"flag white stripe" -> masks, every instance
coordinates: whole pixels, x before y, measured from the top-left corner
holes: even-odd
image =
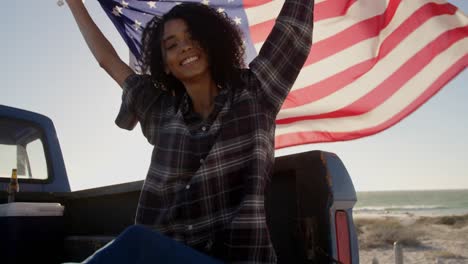
[[[379,41],[378,36],[361,42],[338,53],[332,56],[330,56],[316,63],[311,64],[303,68],[300,73],[292,89],[293,90],[305,87],[324,80],[342,71],[359,63],[372,58],[376,56],[377,53],[375,43]]]
[[[258,53],[259,53],[262,46],[263,46],[264,42],[259,42],[255,44],[254,47],[258,55]]]
[[[358,63],[377,56],[379,51],[375,49],[380,47],[387,37],[403,23],[408,18],[410,14],[403,16],[399,16],[392,21],[392,26],[383,30],[379,36],[363,41],[336,54],[318,62],[310,65],[303,68],[296,81],[292,89],[293,90],[304,87],[319,82],[336,74],[337,73]],[[434,37],[448,29],[440,27],[437,23],[448,23],[452,25],[452,28],[456,27],[457,20],[462,21],[464,25],[468,25],[468,19],[458,11],[454,16],[446,15],[432,18],[419,28],[415,33],[420,34],[406,37],[410,42],[411,40],[407,38],[416,39],[419,46],[424,45],[433,39],[430,39],[424,43],[418,38],[421,36],[428,38],[427,34]],[[434,27],[440,31],[433,31]],[[406,51],[408,57],[411,53]],[[410,46],[412,44],[407,42]],[[426,32],[423,30],[429,30]]]
[[[248,21],[250,26],[254,25],[274,19],[277,17],[284,3],[284,0],[274,0],[272,1],[262,5],[246,9],[245,11],[247,16]]]
[[[348,21],[353,21],[356,23],[382,13],[384,12],[389,0],[359,0],[349,8],[347,13],[343,16],[330,18],[316,22],[316,26],[320,23],[324,24],[324,26],[332,25],[332,28],[328,28],[325,33],[331,36],[328,31],[334,32],[338,32],[348,27],[350,23]],[[265,4],[247,9],[246,12],[247,17],[251,26],[271,20],[277,17],[284,3],[284,0],[274,0]],[[315,1],[316,4],[326,1]],[[348,19],[352,20],[343,20],[343,18]],[[372,13],[367,11],[372,10]],[[437,0],[442,1],[444,0]]]
[[[313,44],[318,42],[334,35],[339,32],[344,30],[359,22],[374,16],[381,13],[385,10],[385,6],[382,6],[380,12],[368,12],[368,10],[363,10],[356,8],[350,8],[348,13],[344,16],[337,17],[315,22],[314,27],[313,40]],[[265,42],[258,42],[253,45],[258,53]],[[381,3],[381,1],[367,0],[359,0],[364,2],[367,1],[371,3],[369,4]],[[350,23],[349,17],[352,17],[353,24]],[[352,6],[358,6],[363,7],[357,3]]]
[[[359,0],[351,6],[348,10],[345,15],[322,20],[314,24],[314,43],[330,37],[348,28],[353,25],[370,18],[380,14],[384,13],[388,4],[386,0]],[[349,23],[352,21],[354,23]]]
[[[304,105],[282,110],[278,115],[278,119],[299,116],[306,112],[309,115],[331,112],[348,105],[367,94],[399,68],[404,63],[425,46],[446,31],[460,26],[460,17],[449,15],[443,15],[431,19],[422,25],[405,39],[399,43],[399,45],[385,57],[378,62],[374,67],[352,83],[344,87],[332,94],[317,101]],[[325,74],[321,69],[325,66],[314,66],[315,73],[309,72],[307,68],[303,69],[305,73],[300,75],[298,82],[304,84],[304,78],[310,78],[310,74],[319,75]],[[369,57],[364,53],[359,54],[357,46],[350,48],[357,57]],[[374,42],[376,39],[370,39],[365,42]],[[468,25],[468,20],[464,19],[464,25]],[[444,27],[439,27],[440,23],[444,23]],[[372,43],[376,48],[378,43]],[[328,60],[334,60],[332,55]],[[322,65],[320,62],[316,64]],[[380,83],[376,83],[379,79]]]
[[[332,76],[337,73],[361,62],[372,58],[378,55],[379,50],[376,50],[387,38],[395,30],[419,8],[422,6],[418,5],[412,5],[412,8],[400,8],[395,15],[392,23],[380,32],[378,36],[359,43],[349,48],[318,62],[303,68],[296,81],[292,89],[293,90],[307,86],[321,81]],[[459,12],[457,16],[460,20],[467,20]],[[314,36],[314,42],[317,42]]]
[[[347,13],[343,16],[326,19],[314,23],[314,41],[316,42],[332,36],[337,33],[344,30],[352,25],[350,21],[354,22],[353,24],[358,23],[371,17],[381,14],[385,11],[387,4],[385,0],[359,0],[349,8]],[[280,0],[276,0],[267,4],[252,8],[246,10],[247,17],[251,26],[271,20],[277,17],[284,1]],[[372,13],[368,11],[372,9]]]
[[[315,120],[301,121],[286,125],[277,125],[276,134],[277,136],[300,131],[302,132],[313,131],[326,131],[331,133],[348,132],[374,127],[387,121],[404,109],[410,104],[427,89],[429,88],[432,83],[458,60],[468,53],[468,39],[466,38],[459,41],[437,56],[424,68],[382,104],[373,110],[362,115],[337,118],[332,118]],[[464,50],[466,52],[459,52]]]
[[[380,14],[384,13],[386,9],[387,1],[383,0],[358,0],[348,11],[345,15],[316,22],[314,26],[313,41],[315,43],[331,37],[355,24]],[[428,3],[427,1],[415,0],[410,1],[403,1],[394,16],[391,23],[381,31],[381,36],[387,36],[417,10],[422,6]],[[264,42],[259,42],[254,45],[257,52],[259,51]],[[446,3],[446,0],[434,0],[433,2],[440,4]],[[251,20],[248,14],[249,22]],[[372,9],[372,13],[368,11]],[[351,20],[355,23],[350,23]]]

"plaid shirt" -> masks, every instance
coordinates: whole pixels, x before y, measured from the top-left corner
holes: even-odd
[[[173,96],[153,85],[149,77],[144,75],[131,75],[125,80],[122,106],[116,122],[121,128],[132,129],[140,122],[143,134],[154,147],[150,168],[142,189],[136,216],[136,223],[150,226],[166,235],[227,262],[236,263],[276,263],[276,256],[271,243],[265,217],[264,200],[264,191],[272,170],[274,159],[274,137],[276,116],[309,53],[312,37],[312,26],[313,0],[286,0],[274,27],[258,56],[251,62],[248,69],[240,70],[237,80],[223,85],[215,101],[214,109],[207,119],[203,120],[193,112],[189,97],[185,94],[181,104],[177,104]]]

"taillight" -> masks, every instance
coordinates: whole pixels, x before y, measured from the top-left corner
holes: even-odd
[[[335,226],[337,242],[337,247],[338,259],[341,263],[346,264],[351,264],[350,247],[350,238],[348,222],[347,217],[347,213],[344,211],[336,211],[335,216]]]

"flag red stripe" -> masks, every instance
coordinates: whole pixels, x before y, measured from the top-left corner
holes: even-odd
[[[304,65],[305,66],[312,64],[346,49],[360,42],[378,35],[382,29],[386,27],[395,13],[401,0],[391,2],[384,13],[362,21],[324,40],[314,43],[312,50]],[[419,27],[422,23],[422,22],[436,15],[448,14],[452,14],[456,12],[457,8],[448,3],[444,4],[428,3],[419,8],[411,17],[414,17],[412,22]],[[270,32],[275,21],[272,20],[250,27],[252,40],[254,43],[263,42]]]
[[[281,119],[277,120],[276,124],[288,124],[294,122],[306,120],[311,120],[327,118],[337,118],[341,117],[361,115],[374,109],[384,102],[402,87],[408,81],[426,66],[433,59],[453,44],[461,39],[465,38],[468,33],[468,26],[457,28],[445,32],[435,39],[414,55],[383,82],[360,99],[345,107],[332,112],[315,115],[307,115]]]
[[[401,0],[390,0],[389,5],[388,3],[387,10],[390,12],[385,12],[386,14],[383,26],[381,27],[384,28],[390,23],[394,16],[401,2]]]
[[[314,20],[317,21],[344,15],[353,4],[357,2],[357,0],[330,0],[326,1],[315,4],[314,9],[315,9],[314,14]]]
[[[245,9],[250,8],[262,5],[273,1],[271,0],[243,0],[243,5]]]
[[[397,7],[395,2],[381,15],[376,16],[360,22],[341,32],[331,37],[318,42],[313,45],[311,53],[305,63],[305,66],[319,61],[325,58],[333,55],[362,41],[379,35],[380,31],[387,25],[389,17],[393,17]],[[448,14],[453,14],[456,12],[457,8],[450,4],[427,3],[421,7],[407,19],[412,18],[412,23],[414,23],[418,26],[422,25],[426,20],[437,15]]]
[[[360,76],[372,68],[375,64],[377,60],[376,58],[372,58],[352,66],[344,70],[321,81],[306,87],[295,90],[290,92],[283,105],[282,110],[296,107],[311,103],[323,98],[331,94],[356,80]]]
[[[344,15],[351,5],[355,3],[358,0],[336,0],[332,1],[328,1],[317,3],[314,7],[314,23],[324,19],[341,16]],[[275,23],[276,18],[264,22],[249,26],[251,38],[253,43],[257,43],[264,42],[268,36],[272,29]]]
[[[375,134],[392,126],[413,112],[439,91],[444,85],[467,67],[468,63],[468,56],[467,54],[455,63],[448,69],[434,82],[420,96],[396,115],[384,122],[376,126],[355,131],[341,132],[321,132],[315,131],[290,133],[276,136],[275,141],[275,148],[277,149],[304,144],[313,143],[350,140]]]
[[[269,20],[264,22],[253,25],[249,27],[250,31],[250,35],[253,43],[255,43],[264,42],[267,37],[271,31],[274,25],[275,21],[274,18],[273,20]]]
[[[297,89],[291,92],[282,107],[282,109],[286,109],[299,106],[316,101],[329,95],[352,82],[357,78],[372,68],[376,63],[387,55],[404,39],[422,24],[435,15],[452,14],[457,10],[453,5],[445,5],[437,9],[435,14],[431,6],[424,6],[417,10],[413,15],[409,17],[383,41],[379,49],[379,52],[376,57],[366,60],[315,84],[303,88]]]

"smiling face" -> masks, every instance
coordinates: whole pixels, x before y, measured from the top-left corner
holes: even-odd
[[[183,82],[188,82],[195,78],[206,77],[210,78],[210,73],[208,59],[206,52],[202,49],[197,41],[192,39],[189,28],[184,20],[180,19],[174,19],[167,21],[164,25],[164,32],[162,40],[162,53],[165,60],[165,69],[166,73],[170,73],[179,80]]]

